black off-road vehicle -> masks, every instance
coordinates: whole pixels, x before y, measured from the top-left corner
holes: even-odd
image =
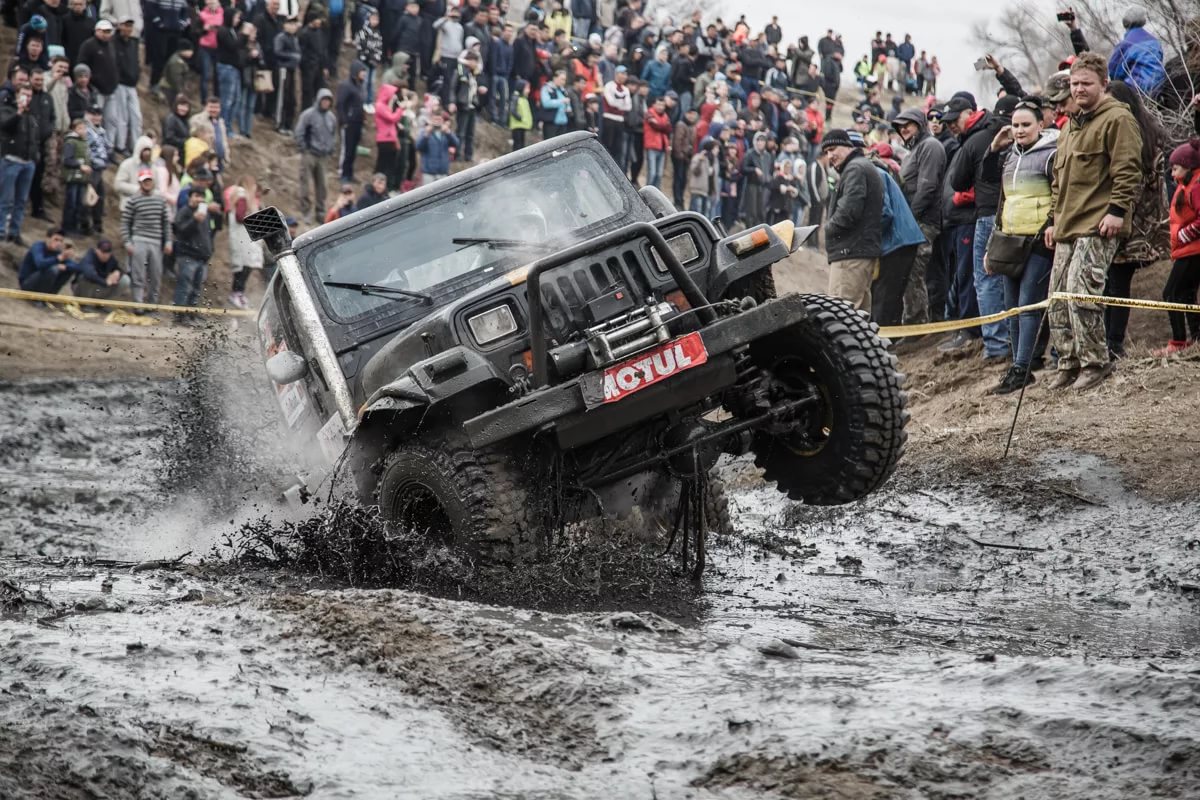
[[[549,525],[590,517],[620,515],[634,508],[680,520],[684,487],[701,483],[721,453],[752,453],[768,480],[793,499],[815,504],[845,503],[868,495],[889,477],[903,452],[907,416],[901,376],[872,322],[840,300],[820,295],[775,295],[771,266],[796,250],[812,229],[759,225],[729,237],[699,213],[677,212],[657,189],[635,190],[591,134],[565,135],[501,157],[289,239],[279,212],[272,207],[246,218],[252,238],[264,240],[280,265],[257,320],[267,364],[287,426],[307,451],[310,467],[346,464],[362,497],[396,522],[432,532],[486,559],[508,559],[539,539]],[[705,509],[717,517],[722,502],[710,490]]]

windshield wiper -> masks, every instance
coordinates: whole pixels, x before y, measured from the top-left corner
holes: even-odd
[[[481,237],[455,237],[450,242],[457,245],[483,245],[498,249],[512,249],[531,248],[545,251],[553,248],[549,243],[512,239]]]
[[[328,287],[346,289],[360,292],[365,295],[375,295],[379,296],[398,295],[419,300],[424,304],[433,305],[433,297],[429,294],[415,291],[375,284],[328,281],[324,281],[323,285]]]

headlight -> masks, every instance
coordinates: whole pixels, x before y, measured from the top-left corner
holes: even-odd
[[[699,258],[699,252],[695,241],[691,233],[685,231],[666,240],[669,247],[681,264],[685,266]],[[652,249],[657,268],[661,272],[668,272],[667,267],[656,249]]]
[[[517,326],[511,310],[508,305],[502,305],[472,317],[467,320],[477,344],[484,345],[499,339],[516,331]]]

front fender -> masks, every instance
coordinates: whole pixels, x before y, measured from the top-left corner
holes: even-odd
[[[772,225],[761,224],[720,240],[717,244],[714,253],[714,258],[709,270],[708,293],[710,300],[722,300],[732,284],[780,261],[800,247],[815,232],[815,227],[795,228],[789,220]],[[765,234],[766,244],[744,252],[739,256],[736,250],[739,244],[749,241],[756,235],[761,238]]]

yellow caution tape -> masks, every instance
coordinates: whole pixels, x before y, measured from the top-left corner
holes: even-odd
[[[1007,319],[1025,312],[1039,311],[1048,307],[1051,302],[1078,302],[1162,311],[1176,311],[1188,313],[1200,313],[1200,305],[1195,305],[1126,298],[1118,298],[1061,292],[1054,292],[1046,300],[1036,304],[1018,307],[997,313],[968,319],[898,326],[884,326],[880,328],[880,335],[886,338],[898,338],[956,331]]]
[[[128,301],[84,298],[72,295],[61,295],[32,292],[16,289],[0,288],[0,297],[29,301],[35,301],[63,305],[76,305],[109,307],[118,309],[137,310],[237,317],[250,317],[254,315],[254,311],[237,309],[209,308],[160,304],[139,303]]]

